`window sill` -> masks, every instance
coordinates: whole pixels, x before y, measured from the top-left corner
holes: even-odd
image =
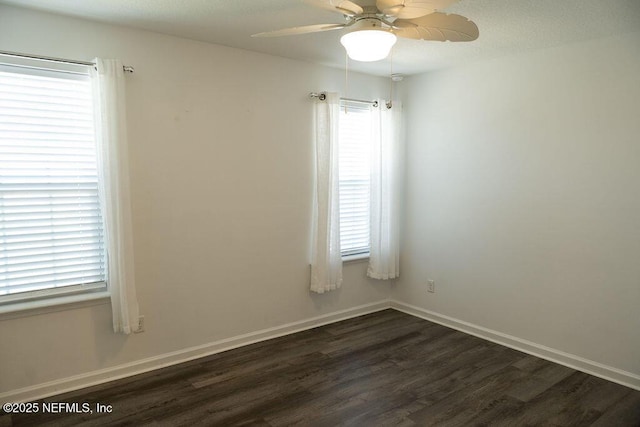
[[[342,258],[343,263],[349,263],[364,262],[368,261],[369,257],[369,253],[365,253],[363,254],[359,254],[344,256]]]
[[[0,320],[4,320],[22,317],[33,316],[48,313],[68,310],[106,304],[110,303],[110,295],[108,291],[101,291],[76,295],[64,296],[54,298],[31,301],[0,305]]]

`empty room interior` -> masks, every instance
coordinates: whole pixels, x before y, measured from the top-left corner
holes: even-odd
[[[0,403],[0,425],[356,425],[469,425],[640,426],[640,3],[636,0],[203,0],[184,2],[141,0],[0,0]]]

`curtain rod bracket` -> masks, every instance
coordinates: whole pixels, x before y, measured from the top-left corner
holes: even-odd
[[[322,92],[321,93],[311,92],[309,95],[310,98],[317,98],[321,101],[327,100],[326,99],[326,93]]]

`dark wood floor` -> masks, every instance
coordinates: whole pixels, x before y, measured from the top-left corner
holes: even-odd
[[[297,425],[324,426],[402,426],[425,425],[460,426],[479,425],[512,426],[640,426],[640,392],[392,310],[388,310],[248,346],[176,366],[47,399],[46,402],[89,403],[93,409],[97,402],[114,406],[110,414],[34,415],[0,415],[0,426],[22,425],[55,426],[80,425],[167,425],[274,426]]]

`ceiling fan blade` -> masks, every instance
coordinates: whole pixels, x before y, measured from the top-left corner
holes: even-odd
[[[392,17],[396,17],[405,6],[401,4],[399,4],[388,8],[382,9],[381,12],[388,16]]]
[[[340,13],[344,15],[351,16],[362,14],[364,11],[362,7],[355,3],[351,1],[347,0],[304,0],[307,4],[327,10]]]
[[[386,15],[395,17],[399,19],[412,19],[427,15],[439,10],[444,9],[459,0],[377,0],[376,5],[379,10]]]
[[[431,14],[410,20],[397,20],[393,23],[396,28],[394,32],[397,36],[407,38],[424,40],[441,41],[463,42],[476,40],[479,36],[479,31],[477,25],[464,16],[452,14],[447,14],[436,12]]]
[[[287,28],[273,31],[263,32],[251,35],[251,37],[274,37],[294,35],[327,31],[339,29],[343,28],[347,26],[346,24],[314,24],[316,25],[311,25]]]

